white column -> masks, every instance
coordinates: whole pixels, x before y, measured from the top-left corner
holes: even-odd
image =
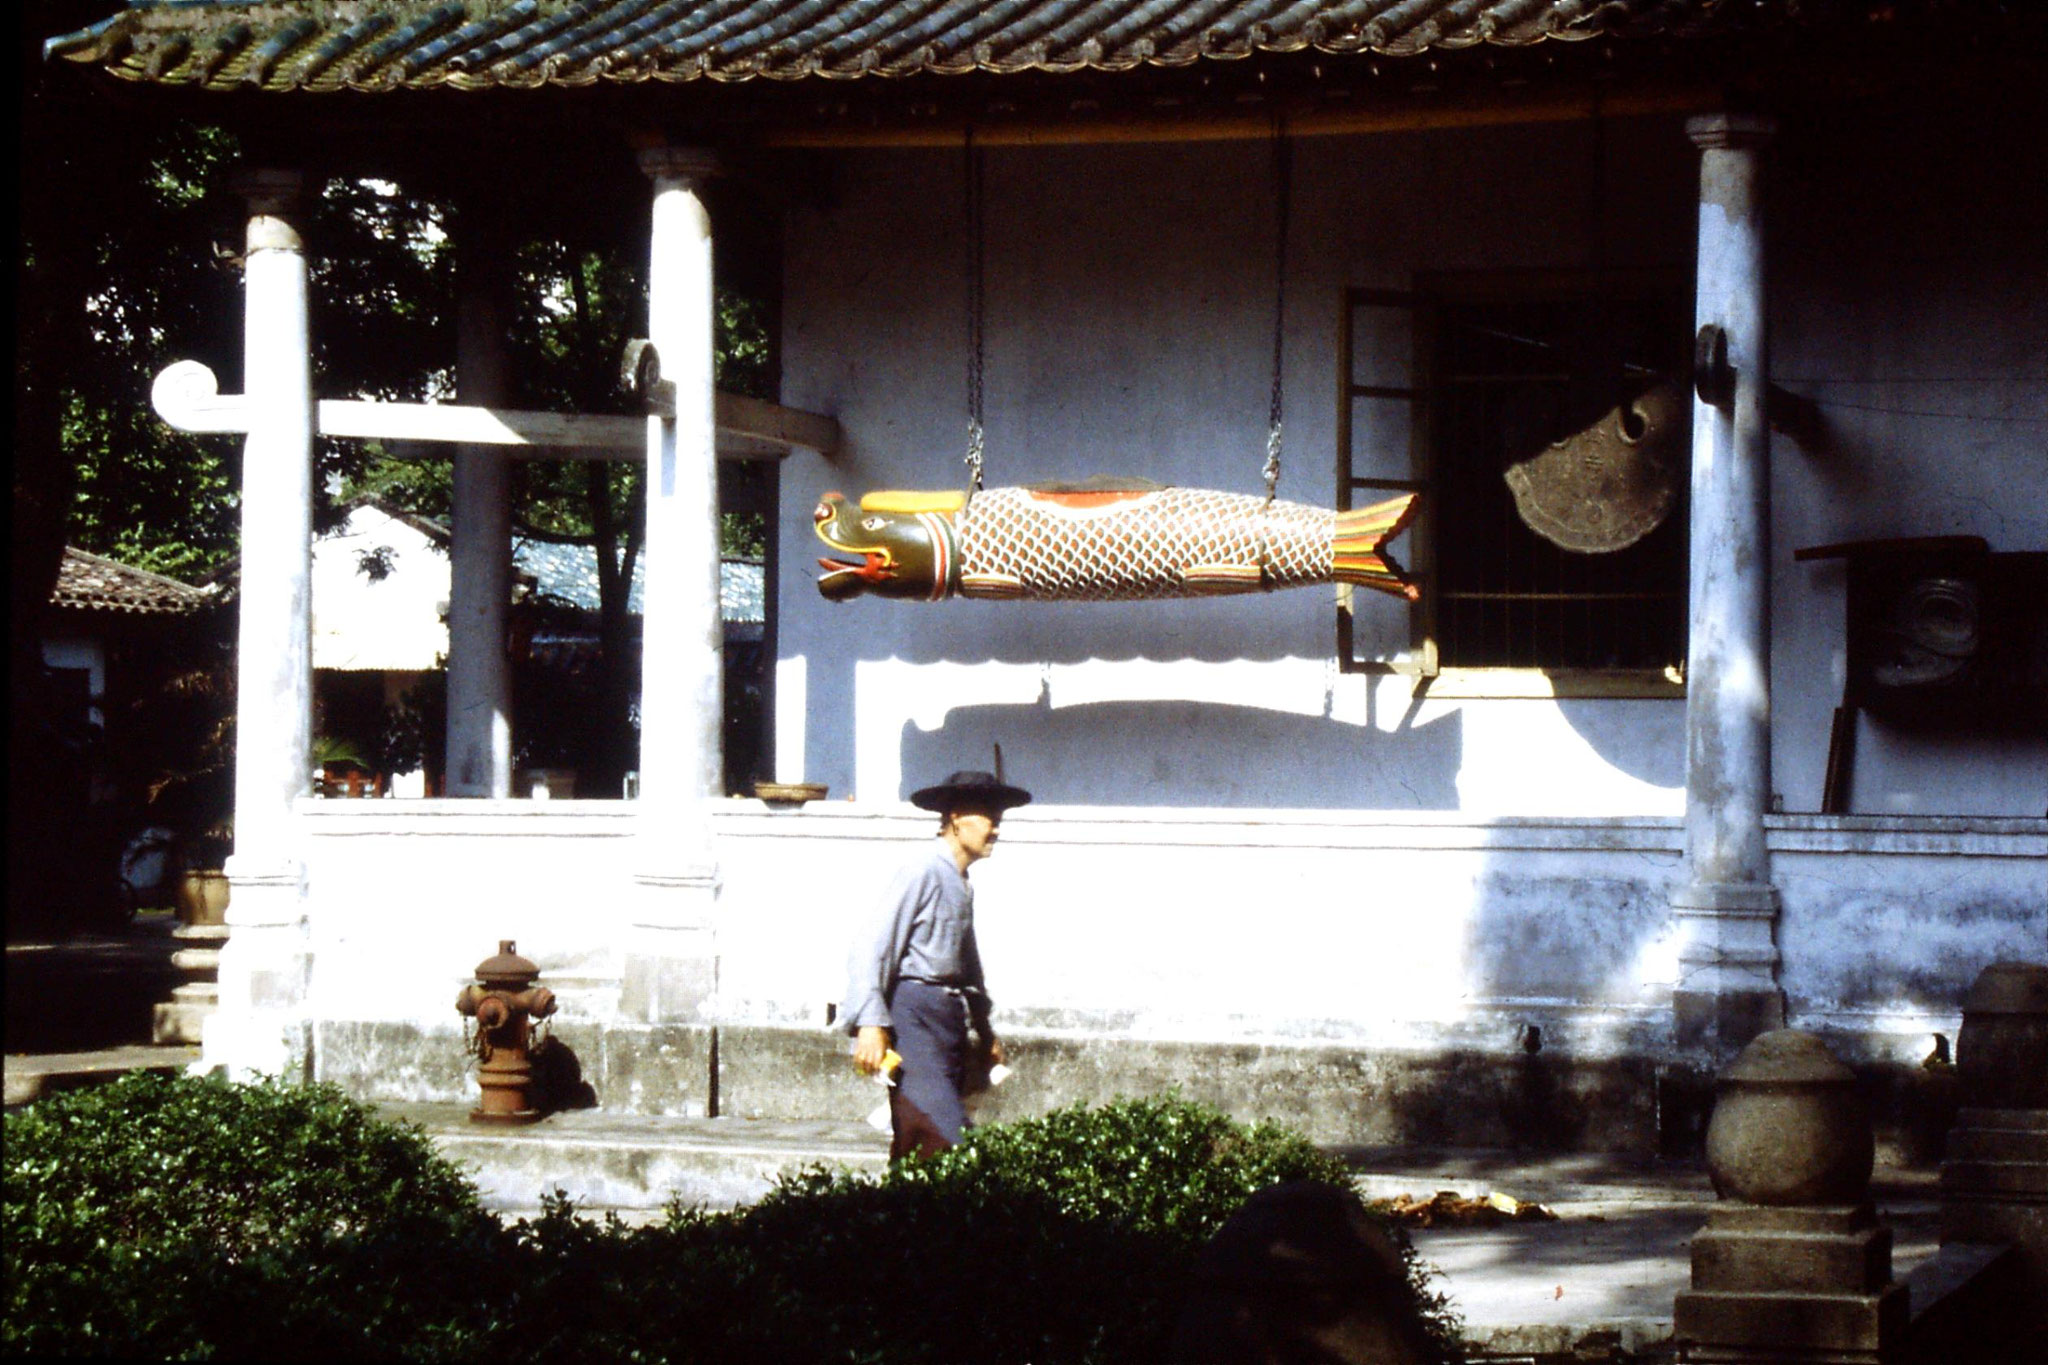
[[[714,296],[711,222],[697,191],[715,168],[714,158],[699,150],[664,148],[642,152],[641,166],[655,183],[649,279],[649,337],[658,352],[662,377],[674,383],[674,417],[650,417],[647,479],[640,760],[641,799],[649,810],[723,795],[722,731],[723,683],[713,337]]]
[[[628,949],[622,1004],[628,1016],[650,1023],[704,1022],[717,984],[713,922],[718,880],[705,803],[722,794],[723,638],[719,593],[718,497],[714,416],[712,224],[698,191],[717,165],[708,151],[658,147],[640,152],[640,165],[654,185],[648,294],[649,331],[663,379],[674,384],[673,416],[649,416],[642,640],[639,824],[634,938]]]
[[[1689,120],[1687,133],[1702,150],[1695,322],[1723,333],[1732,386],[1696,399],[1692,457],[1690,592],[1687,698],[1686,884],[1672,896],[1681,950],[1674,1010],[1681,1042],[1731,1050],[1784,1021],[1774,931],[1779,899],[1771,884],[1763,821],[1770,795],[1769,634],[1769,444],[1763,403],[1768,380],[1760,152],[1776,128],[1770,118],[1724,114]]]
[[[248,203],[245,263],[245,390],[249,417],[242,481],[234,854],[229,860],[231,934],[220,961],[220,1009],[205,1025],[206,1063],[242,1076],[261,1071],[303,1076],[310,1045],[303,1014],[307,975],[304,875],[292,807],[309,790],[312,683],[310,643],[311,515],[315,408],[311,388],[307,265],[296,223],[301,176],[294,171],[254,170],[241,174],[237,187]]]
[[[454,456],[445,784],[447,796],[504,798],[512,794],[511,749],[512,700],[510,667],[506,647],[511,574],[511,482],[509,462],[497,446],[460,445]],[[487,207],[472,202],[458,216],[457,384],[461,403],[482,406],[503,405],[510,397],[506,336],[511,321],[510,262],[503,233],[495,230]]]

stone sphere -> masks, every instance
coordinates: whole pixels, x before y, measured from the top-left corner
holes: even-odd
[[[1957,1070],[1968,1104],[1985,1108],[2018,1109],[2048,1109],[2048,965],[2008,960],[1985,967],[1965,998],[1956,1051]]]
[[[1706,1155],[1713,1184],[1718,1196],[1767,1206],[1858,1204],[1866,1197],[1874,1159],[1871,1119],[1852,1072],[1815,1035],[1790,1029],[1765,1033],[1753,1041],[1718,1079],[1718,1098],[1707,1130]]]

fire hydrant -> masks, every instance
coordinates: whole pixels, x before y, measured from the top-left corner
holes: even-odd
[[[469,1050],[479,1059],[478,1074],[482,1090],[481,1105],[470,1114],[472,1122],[502,1124],[537,1122],[544,1115],[532,1102],[534,1040],[531,1022],[545,1019],[557,1009],[553,991],[532,985],[540,970],[535,963],[517,954],[514,940],[501,940],[498,954],[477,965],[478,982],[465,986],[455,1004],[459,1012],[477,1022]]]

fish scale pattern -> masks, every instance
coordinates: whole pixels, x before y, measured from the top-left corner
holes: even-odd
[[[1282,588],[1331,581],[1334,512],[1301,504],[1208,490],[1169,488],[1098,507],[1068,507],[1022,488],[996,488],[976,495],[956,523],[964,575],[994,575],[1018,579],[1023,597],[1052,600],[1135,600],[1186,596],[1188,571],[1206,565],[1265,565],[1265,588]]]

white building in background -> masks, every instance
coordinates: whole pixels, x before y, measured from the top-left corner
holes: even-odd
[[[416,703],[420,688],[436,686],[449,654],[448,620],[452,570],[447,527],[372,499],[349,509],[338,526],[314,540],[311,558],[311,635],[318,730],[331,711],[335,722],[319,735],[366,754],[371,736],[363,732],[375,710]],[[520,660],[560,669],[586,668],[599,649],[595,620],[601,598],[593,546],[547,543],[521,537],[512,544],[513,600],[550,608],[547,623],[517,633]],[[721,606],[726,638],[734,644],[756,644],[762,639],[765,617],[763,568],[756,562],[727,558],[721,565]],[[428,796],[430,771],[439,773],[442,755],[431,751],[404,771],[381,772],[380,795],[415,798]],[[626,604],[636,626],[643,607],[642,575],[636,571]],[[528,716],[514,725],[531,730],[549,725],[548,716]],[[565,789],[574,785],[574,773],[556,772],[552,781]],[[531,780],[514,785],[523,794],[537,789]],[[343,714],[356,718],[352,727],[340,724]]]
[[[473,230],[457,390],[470,407],[404,410],[306,398],[306,253],[290,176],[250,181],[250,351],[289,360],[239,399],[185,391],[180,420],[249,434],[251,468],[296,464],[320,431],[459,441],[455,560],[453,652],[465,735],[504,725],[503,687],[482,664],[504,639],[505,461],[549,446],[650,462],[641,801],[311,802],[291,783],[309,700],[288,592],[244,611],[245,665],[277,666],[244,694],[248,803],[211,1065],[291,1069],[380,1097],[453,1099],[468,1092],[452,990],[500,938],[515,938],[565,1003],[557,1029],[606,1107],[659,1114],[856,1115],[869,1103],[824,1024],[853,916],[929,825],[903,798],[946,770],[991,763],[1039,794],[975,878],[989,980],[1019,1072],[1000,1113],[1168,1085],[1338,1139],[1650,1148],[1687,1141],[1714,1060],[1779,1020],[1824,1032],[1895,1098],[1986,962],[2048,952],[2048,655],[2036,584],[2048,539],[2042,147],[1998,133],[2042,122],[2041,86],[2017,65],[1948,62],[1973,35],[1901,22],[1873,33],[1801,11],[1802,57],[1774,44],[1775,10],[1710,4],[1246,4],[702,8],[662,29],[632,28],[633,5],[403,22],[377,44],[337,18],[291,29],[262,5],[130,11],[51,45],[171,106],[339,111],[362,158],[447,170],[505,127],[469,123],[481,97],[531,135],[537,212],[625,203],[650,229],[649,366],[635,368],[646,416],[567,418],[507,411],[487,226]],[[1427,510],[1403,543],[1425,599],[1335,610],[1326,591],[1149,604],[822,602],[808,580],[816,493],[960,486],[969,374],[983,391],[992,484],[1113,474],[1256,493],[1272,389],[1278,278],[1284,283],[1285,497],[1326,505],[1411,486]],[[775,774],[831,789],[800,809],[720,797],[716,459],[781,459],[763,644],[774,656]],[[766,203],[780,242],[781,401],[751,406],[712,390],[713,210]],[[1635,545],[1588,556],[1539,539],[1502,478],[1609,421],[1616,435],[1566,449],[1580,511],[1652,510]],[[255,481],[248,516],[299,515],[292,483]],[[274,541],[262,571],[305,582],[299,544]],[[1634,501],[1598,489],[1604,471],[1648,463]],[[499,204],[501,163],[457,191]]]

